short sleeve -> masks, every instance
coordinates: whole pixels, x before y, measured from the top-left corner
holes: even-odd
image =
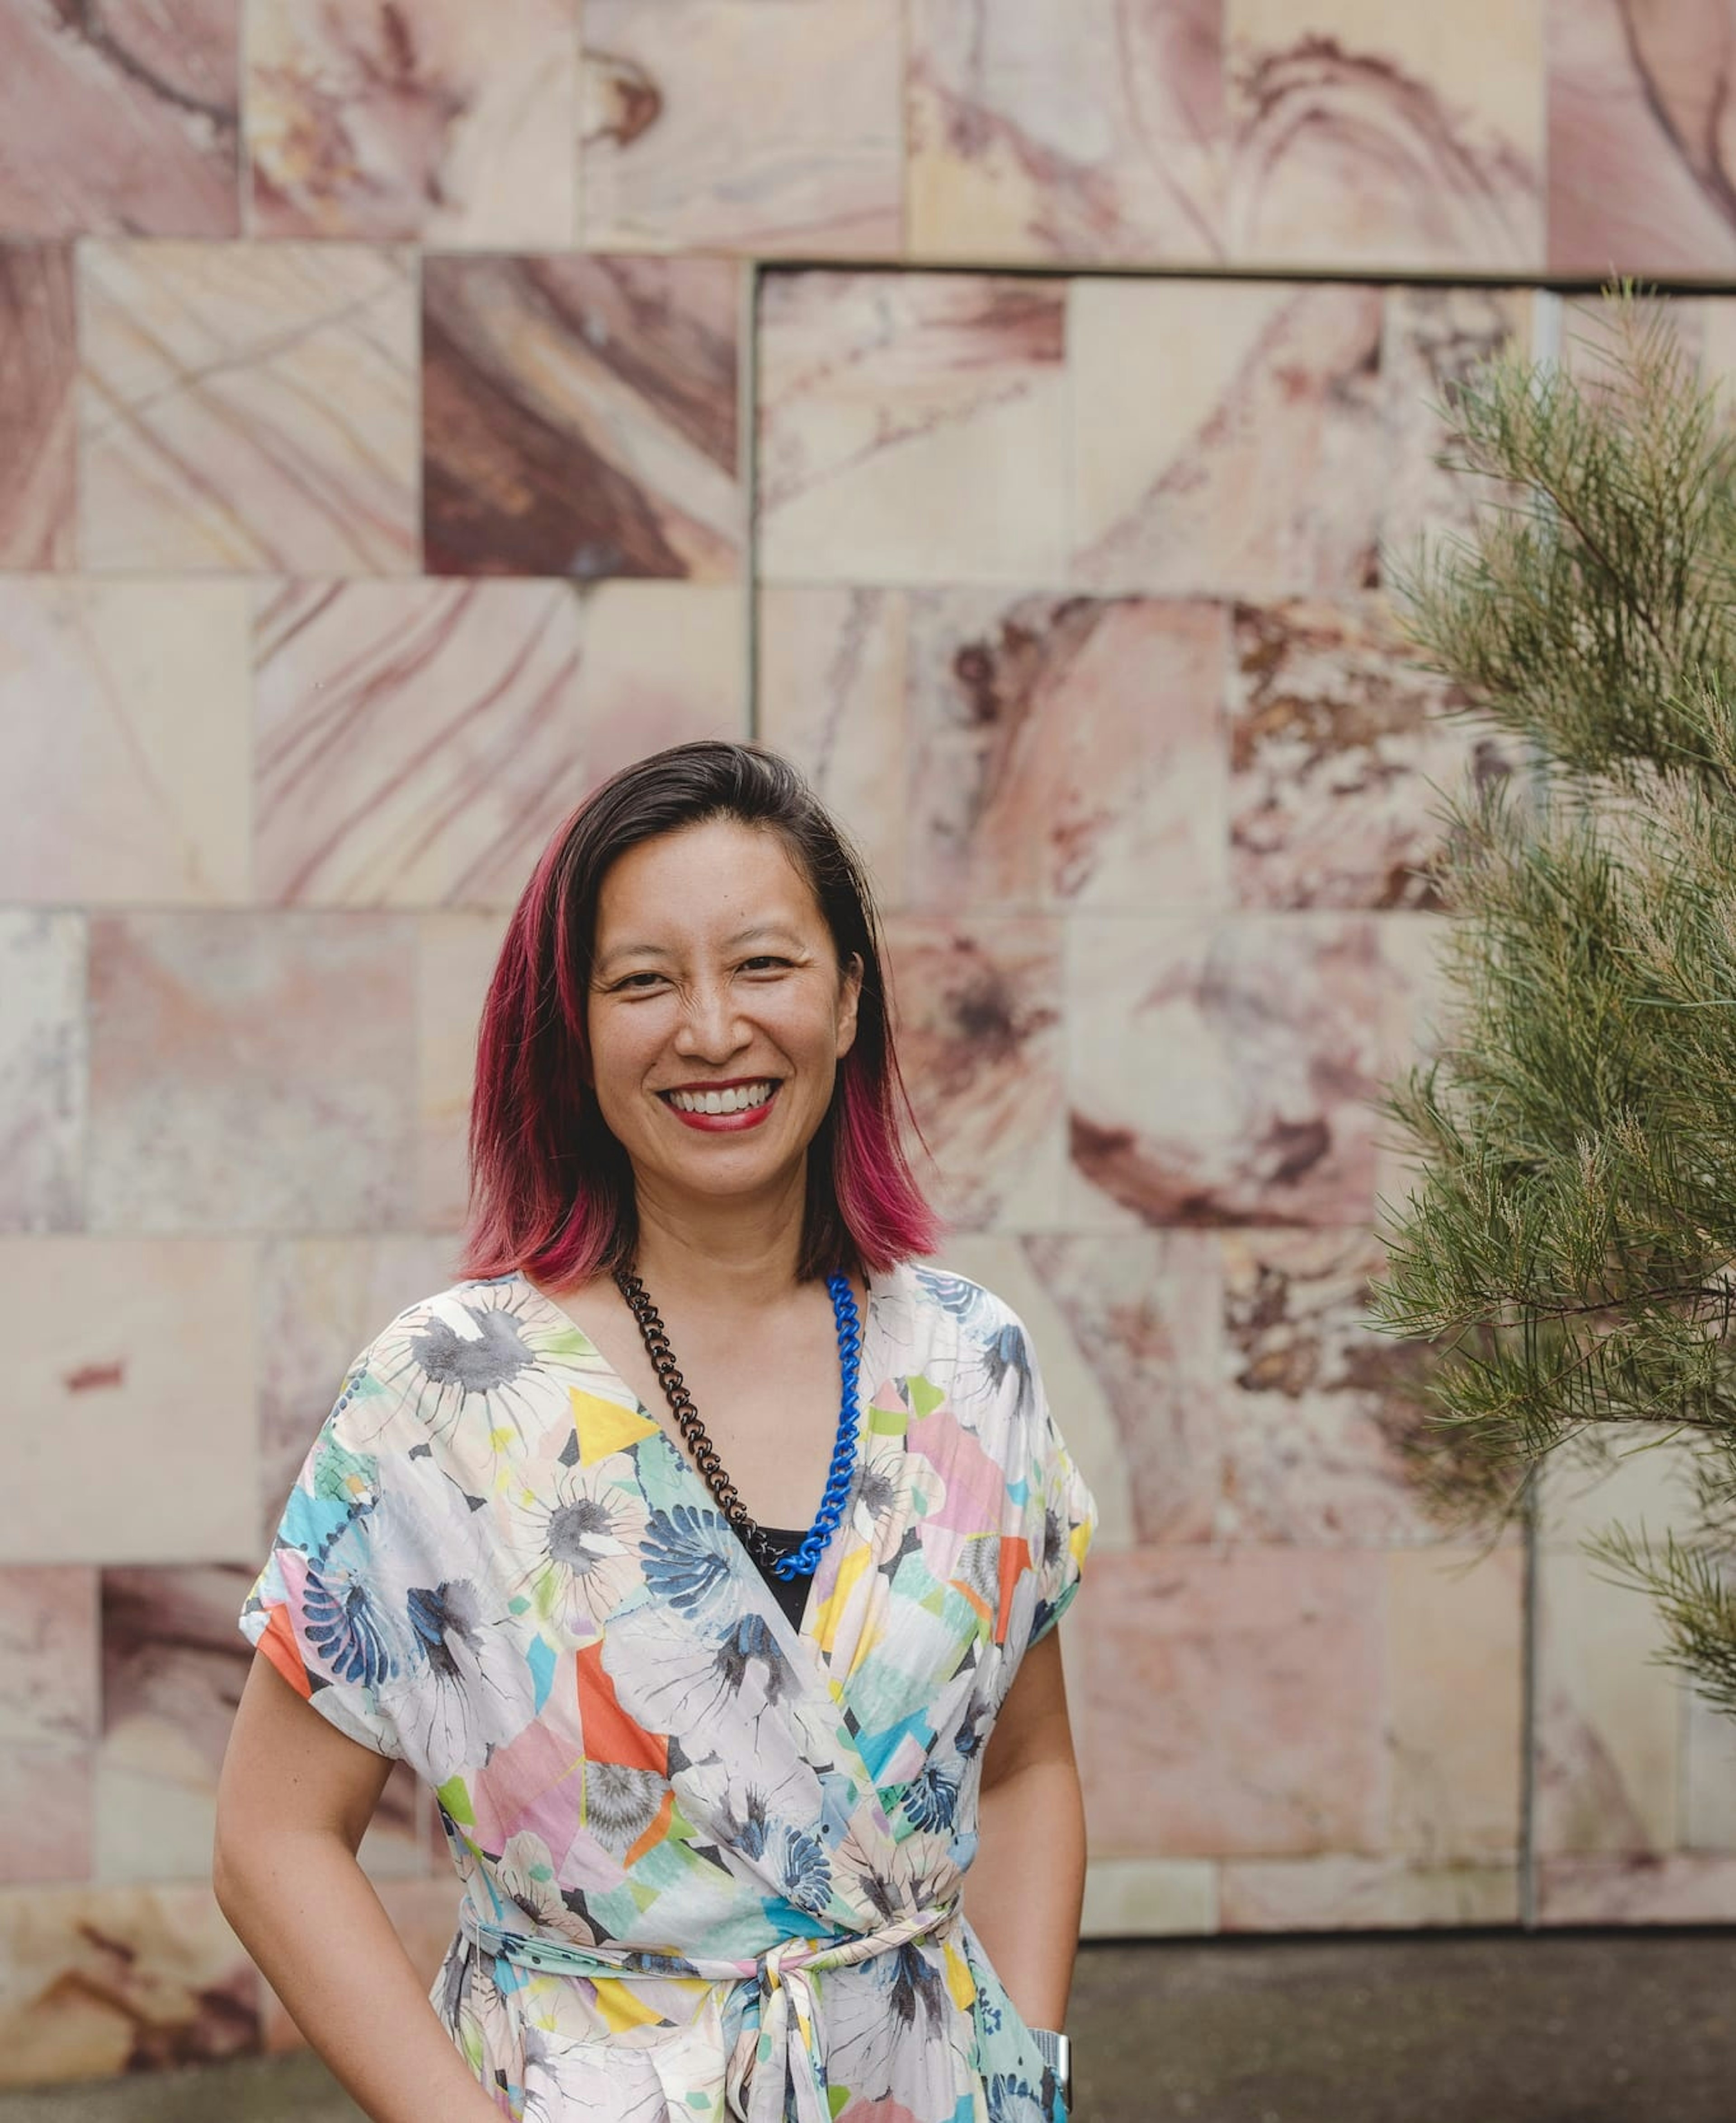
[[[374,1376],[366,1351],[350,1369],[337,1400],[307,1453],[285,1507],[264,1565],[247,1596],[239,1618],[241,1630],[293,1689],[346,1736],[377,1753],[396,1758],[406,1751],[389,1700],[410,1656],[404,1589],[418,1582],[438,1583],[429,1568],[438,1536],[410,1455],[415,1442],[398,1434],[397,1398]]]
[[[1056,1624],[1076,1596],[1099,1519],[1096,1502],[1069,1450],[1048,1401],[1041,1369],[1027,1331],[1021,1329],[1029,1393],[1027,1435],[1030,1441],[1031,1545],[1037,1582],[1037,1602],[1028,1642],[1036,1643]]]

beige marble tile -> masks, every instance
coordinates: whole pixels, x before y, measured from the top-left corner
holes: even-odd
[[[758,727],[762,740],[796,763],[867,860],[872,883],[883,911],[899,911],[906,904],[905,854],[909,830],[907,794],[907,593],[845,586],[775,585],[760,590],[758,602]]]
[[[1370,0],[1224,0],[1232,143],[1228,211],[1229,255],[1239,265],[1534,271],[1543,257],[1543,0],[1469,0],[1451,10],[1395,7]]]
[[[1145,1431],[1163,1428],[1163,1413],[1132,1406],[1125,1390],[1135,1372],[1157,1392],[1161,1377],[1178,1409],[1186,1391],[1182,1364],[1160,1361],[1175,1351],[1146,1286],[1154,1268],[1151,1248],[1123,1246],[1111,1262],[1091,1251],[1092,1243],[1048,1236],[1022,1238],[989,1233],[958,1233],[947,1240],[934,1265],[980,1282],[1012,1306],[1027,1328],[1051,1411],[1098,1506],[1098,1523],[1091,1555],[1129,1547],[1150,1533],[1136,1511]],[[1122,1344],[1107,1353],[1093,1338],[1101,1333],[1117,1334]],[[1106,1278],[1101,1286],[1088,1279],[1100,1272]],[[1165,1460],[1161,1443],[1151,1459]]]
[[[760,282],[760,565],[767,581],[887,583],[1059,582],[1067,547],[1065,293],[1051,284],[992,276],[816,271],[772,273]]]
[[[81,246],[78,292],[82,364],[80,431],[80,549],[83,566],[96,571],[231,572],[328,575],[406,574],[417,568],[416,319],[413,261],[404,251],[335,244],[130,243]]]
[[[246,115],[255,237],[310,236],[421,240],[429,244],[564,248],[576,239],[577,170],[571,145],[578,119],[578,0],[494,0],[484,9],[456,0],[400,0],[377,9],[343,7],[338,0],[255,0],[248,15]]]
[[[363,1231],[403,1228],[414,1212],[414,921],[405,915],[280,912],[104,916],[94,924],[91,948],[91,1076],[88,1215],[91,1227],[112,1231]]]
[[[246,1559],[256,1545],[258,1456],[255,1436],[255,1279],[252,1248],[233,1241],[129,1238],[0,1238],[0,1321],[14,1350],[9,1408],[21,1416],[10,1477],[0,1495],[0,1562],[10,1564],[158,1562],[194,1557]]]
[[[1218,1887],[1219,1868],[1210,1861],[1194,1859],[1093,1858],[1088,1870],[1080,1928],[1080,1938],[1115,1939],[1214,1933],[1219,1929]]]
[[[569,254],[517,257],[430,255],[423,263],[423,513],[428,570],[438,574],[677,578],[712,583],[733,581],[741,572],[744,499],[739,470],[737,346],[743,305],[742,274],[732,260],[695,256],[602,258]]]
[[[1596,1432],[1570,1451],[1559,1450],[1544,1464],[1541,1478],[1538,1537],[1544,1548],[1575,1555],[1585,1540],[1617,1524],[1659,1544],[1672,1532],[1686,1538],[1696,1525],[1695,1442],[1678,1426],[1625,1422],[1608,1433]]]
[[[1682,1689],[1682,1810],[1680,1840],[1685,1851],[1736,1854],[1736,1722],[1727,1711],[1714,1707],[1688,1685]]]
[[[6,1000],[0,1021],[0,1229],[47,1231],[75,1229],[82,1217],[83,1147],[87,1058],[84,1005],[87,940],[85,920],[79,913],[0,909],[0,993]]]
[[[29,807],[16,807],[0,844],[0,896],[16,901],[101,905],[144,901],[166,905],[217,904],[246,897],[250,879],[246,593],[241,585],[213,582],[105,582],[40,578],[0,580],[0,724],[8,731],[8,770],[33,792]]]
[[[264,1243],[259,1260],[260,1346],[260,1558],[279,1521],[288,1493],[357,1356],[405,1308],[444,1289],[457,1279],[456,1248],[451,1238],[415,1235],[367,1238],[283,1239]]]
[[[737,585],[615,579],[587,586],[582,597],[584,629],[580,682],[586,724],[590,787],[595,787],[624,766],[656,751],[705,736],[746,741],[748,736],[746,604]]]
[[[1651,1660],[1663,1639],[1659,1619],[1645,1595],[1610,1583],[1579,1554],[1544,1550],[1538,1563],[1539,1626],[1537,1734],[1537,1848],[1545,1858],[1667,1853],[1678,1846],[1682,1834],[1682,1680]]]
[[[1392,1756],[1389,1847],[1425,1868],[1444,1868],[1481,1858],[1510,1861],[1519,1844],[1522,1758],[1523,1559],[1512,1548],[1490,1552],[1438,1549],[1390,1552],[1387,1558],[1388,1736]]]
[[[883,0],[808,0],[798,7],[766,7],[761,0],[584,0],[584,105],[582,143],[584,241],[587,249],[728,250],[758,255],[897,256],[902,233],[901,36]]]
[[[1377,1333],[1368,1319],[1372,1286],[1386,1258],[1378,1242],[1360,1230],[1256,1230],[1222,1233],[1223,1333],[1216,1394],[1223,1475],[1212,1525],[1219,1538],[1256,1542],[1389,1547],[1436,1542],[1441,1535],[1425,1512],[1406,1452],[1422,1419],[1403,1391],[1419,1364],[1416,1347]]]
[[[0,569],[49,570],[73,566],[75,560],[76,457],[75,392],[77,363],[72,248],[69,245],[0,243]]]
[[[1210,1536],[1221,1483],[1223,1398],[1219,1380],[1224,1286],[1215,1237],[1210,1234],[1163,1230],[1104,1236],[1046,1233],[1021,1241],[1045,1331],[1033,1325],[1046,1379],[1056,1357],[1065,1359],[1066,1372],[1050,1386],[1050,1401],[1093,1485],[1102,1517],[1098,1538],[1105,1547],[1202,1540]]]
[[[1736,1856],[1687,1853],[1660,1855],[1545,1857],[1539,1868],[1538,1913],[1542,1924],[1577,1926],[1729,1925],[1736,1920]]]
[[[1135,912],[1224,905],[1228,785],[1222,689],[1228,647],[1225,612],[1214,603],[1001,594],[975,588],[916,593],[910,607],[908,899],[912,907],[1027,913],[1074,909]]]
[[[0,1752],[0,1886],[18,1886],[83,1883],[92,1871],[93,1769],[89,1750],[73,1755],[37,1748],[8,1746]]]
[[[220,1915],[207,1886],[24,1888],[0,1893],[0,2083],[26,2087],[229,2058],[258,2048],[260,1986],[253,1966]]]
[[[419,923],[416,996],[419,1099],[418,1221],[426,1230],[458,1233],[464,1226],[468,1195],[467,1136],[480,1015],[503,939],[506,921],[497,914],[455,913],[426,916]]]
[[[934,1163],[911,1144],[915,1176],[943,1216],[961,1230],[1040,1230],[1055,1222],[1065,1164],[1060,1100],[1060,938],[1057,922],[1041,919],[966,918],[956,921],[900,916],[887,925],[887,971],[900,1065]]]
[[[256,612],[254,778],[260,894],[283,904],[360,906],[509,905],[515,902],[545,841],[588,787],[581,605],[570,587],[554,582],[454,582],[288,583],[260,593]]]
[[[1376,1076],[1383,1094],[1411,1066],[1421,1068],[1439,1054],[1458,1008],[1458,989],[1449,963],[1449,949],[1458,917],[1420,912],[1385,915],[1379,924],[1380,987]],[[1423,1169],[1422,1148],[1394,1121],[1382,1114],[1377,1121],[1376,1165],[1377,1203],[1396,1212],[1404,1211],[1411,1195],[1420,1188]]]
[[[1372,596],[1327,602],[1298,601],[1235,607],[1229,686],[1229,877],[1234,903],[1248,907],[1359,907],[1386,912],[1437,909],[1446,832],[1437,815],[1443,790],[1458,794],[1524,767],[1519,744],[1446,717],[1467,698],[1461,690],[1424,669],[1384,599]]]
[[[76,237],[102,233],[213,237],[239,232],[238,49],[241,32],[241,0],[109,0],[103,7],[68,8],[39,0],[12,0],[5,13],[6,64],[0,71],[0,227],[18,236]]]
[[[1073,1642],[1088,1742],[1081,1763],[1093,1852],[1105,1858],[1238,1858],[1380,1852],[1387,1823],[1384,1558],[1356,1552],[1164,1547],[1103,1557],[1096,1566],[1092,1626]]]
[[[1518,1920],[1518,1871],[1514,1864],[1431,1865],[1403,1858],[1329,1854],[1298,1858],[1228,1861],[1220,1870],[1221,1929],[1226,1933],[1300,1933],[1509,1925]]]
[[[1548,266],[1552,272],[1610,276],[1629,272],[1656,278],[1727,276],[1736,262],[1736,211],[1728,175],[1734,146],[1729,91],[1733,63],[1732,26],[1724,0],[1671,0],[1668,6],[1634,5],[1631,0],[1548,0]]]
[[[0,1750],[35,1749],[44,1755],[73,1756],[87,1748],[97,1737],[100,1693],[98,1582],[95,1568],[74,1563],[0,1568]]]
[[[1383,303],[1378,289],[1358,285],[1125,279],[1078,279],[1068,293],[1074,580],[1095,590],[1261,598],[1341,595],[1373,581],[1384,478],[1383,406],[1378,375]]]
[[[984,261],[1191,265],[1222,259],[1227,139],[1222,39],[1224,0],[1039,0],[1039,4],[982,7],[966,0],[917,0],[909,16],[910,250],[915,257]]]
[[[1071,1161],[1066,1222],[1074,1228],[1128,1230],[1145,1225],[1363,1226],[1372,1213],[1374,1120],[1369,1104],[1379,995],[1377,926],[1365,916],[1289,915],[1265,918],[1074,916],[1069,929],[1066,976],[1067,1102]]]

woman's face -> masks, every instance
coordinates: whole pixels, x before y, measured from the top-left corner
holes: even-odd
[[[629,1153],[639,1184],[666,1192],[733,1195],[781,1179],[802,1159],[831,1099],[837,1062],[853,1042],[862,968],[854,958],[841,980],[833,941],[810,887],[775,834],[725,818],[684,828],[633,847],[609,868],[600,892],[587,1018],[595,1092],[604,1121]],[[688,1104],[715,1104],[704,1094],[728,1088],[727,1106],[744,1094],[752,1102],[738,1114],[684,1116],[669,1094],[691,1091]]]

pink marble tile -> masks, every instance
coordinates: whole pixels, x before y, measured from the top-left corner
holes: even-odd
[[[79,543],[84,566],[93,570],[365,574],[411,573],[417,567],[414,288],[411,260],[401,251],[335,244],[129,244],[80,246],[79,295],[82,369]]]
[[[78,913],[0,910],[0,993],[6,1000],[0,1021],[0,1229],[46,1231],[75,1229],[82,1220],[87,1048],[84,1005],[87,924]]]
[[[260,1554],[281,1514],[292,1485],[357,1356],[404,1308],[447,1286],[456,1277],[456,1249],[449,1238],[405,1237],[287,1239],[269,1240],[260,1249],[259,1272]]]
[[[1479,785],[1521,766],[1518,743],[1445,716],[1469,705],[1464,691],[1425,671],[1384,601],[1373,597],[1330,604],[1299,602],[1236,607],[1229,690],[1229,869],[1235,903],[1245,907],[1435,909],[1441,902],[1436,872],[1446,837],[1437,816],[1442,789],[1460,794],[1472,776]]]
[[[1238,265],[1527,270],[1539,267],[1543,255],[1543,0],[1464,0],[1448,13],[1371,0],[1226,0],[1232,162],[1228,213],[1229,255]]]
[[[917,0],[910,20],[910,252],[923,258],[1158,264],[1203,263],[1222,258],[1226,136],[1222,0],[1046,0],[1018,7],[982,7],[968,0]]]
[[[1383,303],[1378,289],[1358,285],[1125,279],[1079,279],[1070,284],[1068,343],[1071,390],[1074,579],[1091,589],[1265,598],[1340,595],[1373,583],[1385,483],[1385,407],[1379,373]]]
[[[98,232],[211,237],[238,233],[237,59],[241,0],[115,0],[100,8],[68,8],[50,0],[7,0],[0,8],[0,38],[7,59],[0,74],[0,227],[12,234],[73,237]]]
[[[1216,906],[1223,902],[1227,793],[1221,692],[1228,649],[1225,614],[1219,605],[1033,595],[1010,602],[991,591],[926,591],[912,598],[910,631],[910,710],[906,896],[912,907],[1036,912],[1079,907],[1105,912]]]
[[[1439,1540],[1408,1472],[1404,1447],[1423,1419],[1401,1390],[1420,1365],[1415,1347],[1378,1333],[1367,1323],[1372,1284],[1384,1268],[1384,1249],[1364,1231],[1261,1230],[1222,1235],[1224,1294],[1223,1378],[1217,1393],[1224,1467],[1216,1529],[1224,1537],[1257,1542],[1385,1547]]]
[[[74,392],[77,359],[71,249],[63,245],[0,244],[0,568],[44,570],[74,565],[76,460]]]
[[[1668,6],[1646,5],[1644,0],[1548,0],[1548,268],[1555,273],[1726,277],[1736,262],[1736,200],[1728,176],[1734,143],[1728,95],[1736,61],[1736,28],[1724,0],[1674,0]]]
[[[1538,1564],[1539,1621],[1536,1721],[1537,1848],[1545,1858],[1660,1854],[1677,1848],[1682,1838],[1682,1694],[1686,1683],[1654,1661],[1663,1643],[1662,1624],[1651,1601],[1640,1592],[1611,1584],[1580,1552],[1544,1550]]]
[[[246,590],[237,583],[182,581],[167,595],[161,583],[35,577],[0,581],[0,724],[8,731],[8,767],[33,794],[28,806],[16,806],[0,842],[0,897],[30,902],[199,904],[244,899],[250,887]]]
[[[1509,1925],[1518,1921],[1518,1877],[1515,1864],[1425,1865],[1406,1858],[1330,1854],[1303,1858],[1228,1862],[1220,1872],[1220,1929],[1226,1933],[1296,1933]]]
[[[799,7],[767,7],[759,0],[586,0],[582,208],[587,249],[728,250],[767,256],[794,253],[835,258],[898,255],[902,234],[901,36],[882,0],[809,0]]]
[[[419,1079],[419,1224],[425,1230],[459,1233],[466,1222],[469,1191],[468,1127],[479,1024],[505,931],[506,918],[498,914],[468,913],[427,916],[419,926],[417,997]]]
[[[1394,286],[1387,289],[1381,360],[1387,428],[1381,530],[1383,569],[1388,577],[1413,565],[1420,541],[1469,531],[1484,504],[1503,499],[1501,490],[1458,473],[1440,461],[1449,448],[1445,412],[1467,380],[1490,360],[1510,352],[1528,357],[1533,344],[1535,297],[1523,288]]]
[[[946,921],[904,916],[887,923],[887,973],[901,1067],[935,1164],[931,1167],[913,1141],[917,1174],[943,1215],[964,1229],[1031,1230],[1054,1223],[1064,1164],[1060,1097],[1060,935],[1055,921],[1036,918]]]
[[[103,1736],[96,1759],[95,1870],[102,1881],[200,1879],[208,1877],[218,1780],[229,1730],[254,1652],[237,1628],[237,1616],[256,1572],[251,1561],[235,1565],[110,1569],[102,1572]],[[400,1765],[388,1784],[361,1852],[371,1872],[412,1876],[425,1871],[431,1831],[430,1811],[412,1775]]]
[[[90,1217],[93,1227],[116,1231],[386,1230],[409,1221],[414,1199],[414,924],[402,916],[279,913],[267,915],[149,914],[98,919],[92,932]]]
[[[882,907],[891,912],[906,904],[909,594],[896,590],[801,584],[762,588],[758,599],[758,729],[764,741],[795,762],[865,856]]]
[[[1391,1551],[1386,1558],[1387,1623],[1387,1740],[1391,1755],[1388,1846],[1425,1869],[1497,1861],[1509,1871],[1520,1842],[1523,1753],[1523,1561],[1515,1546],[1490,1551],[1439,1547]]]
[[[344,7],[335,0],[255,0],[248,15],[246,118],[255,235],[419,238],[429,243],[565,247],[576,237],[576,164],[572,146],[578,120],[577,0],[494,0],[484,9],[456,0],[403,0],[377,8]]]
[[[1221,1333],[1222,1278],[1217,1240],[1212,1234],[1169,1231],[1103,1237],[1074,1235],[1032,1235],[1022,1244],[1048,1303],[1058,1311],[1067,1337],[1066,1355],[1102,1393],[1119,1446],[1112,1484],[1115,1502],[1131,1502],[1130,1539],[1139,1544],[1195,1542],[1211,1536],[1219,1496],[1222,1451]],[[1073,1444],[1074,1395],[1060,1400],[1052,1383],[1049,1391]],[[1052,1334],[1041,1343],[1046,1380],[1063,1357]]]
[[[1081,1764],[1093,1849],[1105,1855],[1269,1857],[1380,1852],[1386,1821],[1384,1558],[1353,1552],[1165,1548],[1104,1557],[1097,1562],[1093,1627],[1069,1646],[1088,1739]]]
[[[0,1238],[0,1333],[12,1352],[10,1406],[30,1411],[31,1436],[48,1442],[14,1455],[7,1483],[0,1488],[0,1563],[53,1564],[176,1561],[188,1557],[248,1559],[257,1548],[259,1477],[254,1407],[256,1332],[253,1247],[208,1239]],[[89,1705],[87,1668],[65,1680],[68,1739],[83,1735]]]
[[[26,2087],[221,2060],[256,2050],[260,2038],[260,1983],[251,1963],[218,1913],[208,1887],[187,1886],[30,1889],[0,1894],[0,2083]]]
[[[70,1755],[58,1750],[7,1746],[0,1751],[0,1887],[83,1883],[92,1871],[93,1775],[90,1750]]]
[[[1067,1222],[1074,1228],[1130,1230],[1142,1225],[1361,1226],[1372,1218],[1376,1127],[1370,1101],[1378,1049],[1380,977],[1378,926],[1369,916],[1289,916],[1256,918],[1075,916],[1070,926],[1066,970],[1067,1104],[1071,1164]]]
[[[423,517],[428,569],[437,574],[673,577],[722,583],[738,574],[742,534],[737,426],[737,368],[741,284],[737,267],[721,259],[428,256],[423,268]]]
[[[760,562],[765,580],[872,583],[1055,583],[1065,579],[1067,389],[1065,290],[1056,284],[988,275],[814,272],[771,272],[760,281]]]
[[[1539,1867],[1538,1915],[1544,1924],[1604,1926],[1714,1924],[1725,1927],[1736,1921],[1736,1856],[1682,1853],[1657,1855],[1545,1857]]]
[[[0,1753],[31,1748],[44,1755],[77,1755],[97,1737],[100,1701],[97,1575],[94,1568],[77,1565],[0,1568]]]
[[[587,790],[579,603],[565,585],[545,582],[417,583],[286,583],[260,597],[255,625],[255,794],[259,892],[283,904],[396,906],[514,902],[544,844]]]

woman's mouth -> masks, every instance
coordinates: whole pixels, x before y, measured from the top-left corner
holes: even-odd
[[[706,1132],[738,1132],[757,1126],[772,1109],[781,1080],[763,1079],[723,1090],[709,1092],[667,1091],[658,1095],[676,1119],[685,1125]]]

